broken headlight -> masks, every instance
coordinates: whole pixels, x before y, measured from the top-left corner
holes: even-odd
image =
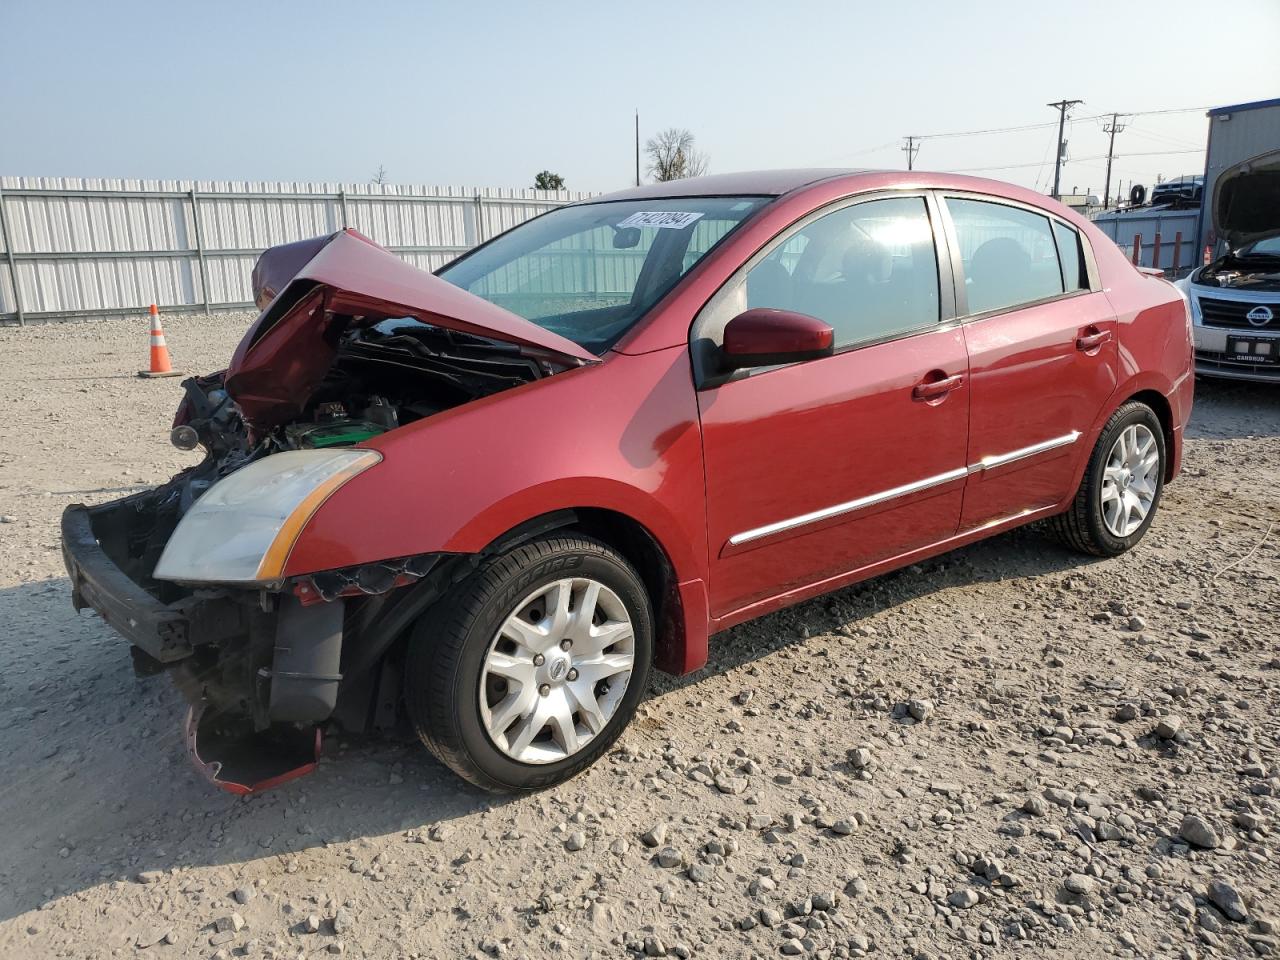
[[[332,449],[281,452],[251,463],[210,487],[182,518],[165,547],[153,576],[159,579],[190,582],[265,584],[281,580],[288,555],[303,527],[328,496],[353,477],[381,461],[381,455],[372,450]]]

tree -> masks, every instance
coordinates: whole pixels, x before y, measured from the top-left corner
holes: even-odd
[[[371,179],[370,183],[377,185],[385,185],[390,181],[386,170],[383,165],[380,165],[375,175]]]
[[[695,149],[695,137],[687,129],[667,128],[648,140],[644,148],[649,160],[649,172],[657,182],[665,182],[703,175],[707,171],[708,157]]]
[[[536,174],[535,178],[534,189],[553,191],[561,190],[565,189],[565,182],[562,176],[549,170],[544,170]]]

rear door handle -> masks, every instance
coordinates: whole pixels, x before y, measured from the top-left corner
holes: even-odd
[[[957,374],[937,380],[918,383],[913,389],[913,399],[920,400],[928,400],[941,397],[962,386],[963,382],[963,375]]]
[[[1112,333],[1106,330],[1100,331],[1095,331],[1080,335],[1075,341],[1077,350],[1084,352],[1095,350],[1112,340]]]

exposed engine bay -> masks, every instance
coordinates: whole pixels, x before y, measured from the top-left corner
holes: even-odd
[[[1192,278],[1193,282],[1206,286],[1263,292],[1280,291],[1280,256],[1255,255],[1242,257],[1235,254],[1227,254],[1196,272]]]
[[[148,510],[135,509],[125,549],[112,557],[124,572],[166,603],[180,599],[190,591],[151,576],[161,551],[181,518],[210,486],[256,460],[284,451],[349,446],[474,400],[547,376],[558,369],[546,361],[525,357],[516,346],[430,326],[412,318],[393,318],[366,325],[347,324],[331,368],[298,419],[259,431],[247,422],[225,387],[223,372],[184,381],[186,395],[175,416],[170,440],[181,449],[206,448],[205,460],[146,495]]]
[[[287,449],[321,448],[356,443],[454,407],[555,373],[553,365],[525,356],[516,346],[443,329],[406,317],[378,321],[368,325],[350,322],[341,336],[334,363],[298,418],[255,437],[225,389],[220,374],[185,382],[188,396],[175,421],[175,430],[189,428],[173,439],[186,449],[202,442],[216,459],[240,453],[251,458]]]

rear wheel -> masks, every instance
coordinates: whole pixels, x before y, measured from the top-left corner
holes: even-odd
[[[633,716],[646,685],[654,645],[650,603],[640,578],[626,560],[604,544],[578,536],[537,540],[483,562],[477,571],[419,621],[411,638],[405,672],[406,707],[420,739],[443,762],[468,781],[486,789],[507,792],[537,789],[571,778],[607,750]]]
[[[1134,401],[1123,405],[1110,419],[1100,434],[1076,497],[1068,511],[1052,520],[1055,531],[1065,543],[1083,552],[1098,556],[1116,556],[1130,549],[1142,539],[1154,518],[1163,488],[1166,452],[1162,427],[1154,411],[1143,403]]]

